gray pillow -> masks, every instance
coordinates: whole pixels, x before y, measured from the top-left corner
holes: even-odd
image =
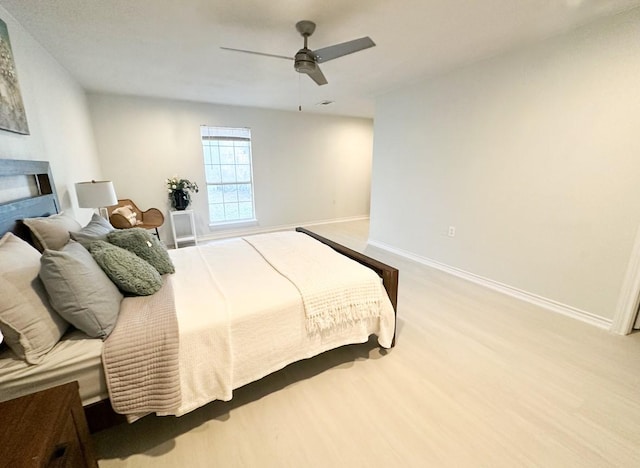
[[[160,274],[164,274],[175,273],[175,268],[170,258],[166,249],[158,239],[146,230],[141,228],[133,228],[122,230],[115,230],[107,235],[107,241],[113,244],[132,252],[155,267]]]
[[[79,231],[82,227],[75,219],[62,213],[47,217],[33,218],[24,219],[23,222],[30,230],[35,247],[42,253],[45,249],[60,250],[70,239],[69,231]]]
[[[0,241],[0,329],[7,344],[16,355],[30,364],[38,364],[60,339],[68,327],[67,323],[53,310],[49,304],[44,286],[38,277],[40,266],[40,253],[29,244],[8,232]]]
[[[162,280],[157,270],[147,262],[131,252],[104,241],[94,241],[89,246],[89,251],[98,264],[111,280],[123,291],[137,295],[150,295],[158,291],[162,284]]]
[[[111,281],[96,262],[88,251],[79,243],[71,241],[61,251],[45,250],[40,260],[41,266],[39,275],[49,295],[50,303],[60,316],[90,337],[105,339],[111,332],[117,320],[121,301],[123,297],[119,290]]]
[[[97,240],[106,240],[107,235],[115,229],[105,218],[94,213],[89,223],[77,232],[69,232],[71,239],[80,242],[83,246],[87,247],[90,242]]]

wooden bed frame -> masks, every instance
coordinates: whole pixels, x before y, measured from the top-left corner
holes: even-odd
[[[26,226],[19,221],[25,218],[48,216],[60,212],[60,206],[54,184],[49,162],[43,161],[0,159],[0,178],[6,176],[34,176],[38,193],[34,196],[11,201],[0,204],[0,237],[10,231],[25,240],[31,243],[31,238]],[[306,234],[327,245],[336,251],[375,271],[382,280],[393,307],[397,316],[397,301],[399,272],[396,268],[392,267],[323,237],[304,228],[298,227],[296,231]],[[106,399],[84,407],[91,433],[96,432],[126,421],[125,416],[117,413],[112,409],[110,400]],[[395,331],[391,347],[395,346]]]

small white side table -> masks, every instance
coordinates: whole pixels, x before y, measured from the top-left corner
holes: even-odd
[[[180,242],[188,242],[193,241],[197,246],[197,240],[195,224],[194,218],[194,214],[193,210],[176,210],[174,211],[170,211],[171,224],[174,241],[175,248],[177,249]],[[188,234],[178,236],[176,232],[176,218],[179,218],[181,216],[187,216],[189,221],[189,226],[190,230]]]

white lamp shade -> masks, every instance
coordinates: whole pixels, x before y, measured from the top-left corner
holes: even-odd
[[[79,207],[84,208],[97,208],[115,205],[118,203],[116,194],[113,185],[112,181],[91,181],[89,182],[81,182],[75,184]]]

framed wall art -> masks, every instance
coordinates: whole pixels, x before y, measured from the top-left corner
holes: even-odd
[[[0,19],[0,129],[22,134],[29,134],[29,130],[25,111],[18,80],[14,59],[6,23]]]

